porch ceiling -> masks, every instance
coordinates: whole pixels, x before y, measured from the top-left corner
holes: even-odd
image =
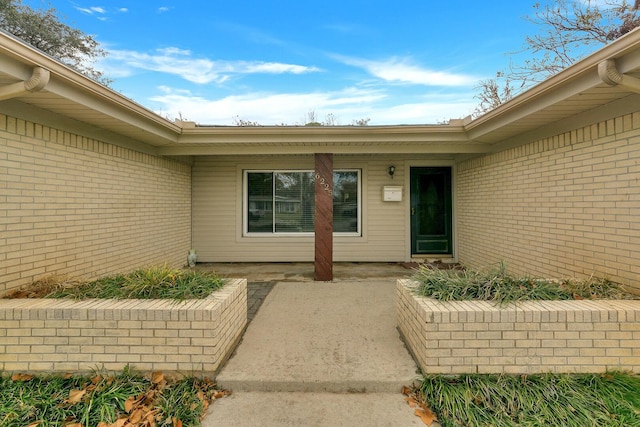
[[[5,33],[0,31],[0,89],[29,79],[37,66],[50,71],[51,77],[42,90],[17,94],[10,99],[0,100],[0,112],[31,120],[37,117],[40,123],[60,126],[72,122],[81,134],[111,142],[127,140],[156,154],[169,156],[260,153],[269,154],[303,154],[324,151],[339,153],[430,153],[475,154],[493,151],[510,141],[526,142],[547,132],[561,130],[564,123],[579,124],[580,118],[589,119],[591,112],[598,112],[597,119],[602,120],[639,109],[640,94],[620,86],[611,87],[602,82],[597,70],[598,64],[607,59],[615,59],[618,70],[628,76],[640,78],[640,29],[632,32],[564,71],[475,120],[453,120],[446,125],[352,126],[323,127],[285,126],[236,127],[226,126],[198,126],[192,123],[169,121],[116,92],[92,81]]]

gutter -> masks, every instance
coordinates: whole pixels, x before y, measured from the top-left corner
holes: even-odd
[[[31,93],[40,91],[40,90],[44,89],[49,82],[50,78],[50,72],[44,68],[38,67],[33,68],[32,76],[27,80],[1,87],[0,88],[0,101],[10,99]]]
[[[625,89],[638,93],[640,93],[640,79],[620,73],[617,67],[614,59],[608,59],[598,63],[598,75],[604,83],[610,86],[620,86]]]

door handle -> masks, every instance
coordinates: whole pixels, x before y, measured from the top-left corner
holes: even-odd
[[[411,210],[411,214],[412,216],[415,215],[415,208],[412,207]]]

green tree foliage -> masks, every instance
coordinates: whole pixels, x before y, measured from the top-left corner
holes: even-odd
[[[106,56],[106,52],[99,47],[99,43],[91,36],[62,22],[54,8],[42,9],[35,10],[26,5],[22,4],[21,0],[0,0],[0,28],[47,54],[57,59],[89,77],[104,84],[109,84],[108,80],[104,78],[102,72],[92,67],[96,59]]]
[[[639,0],[632,6],[625,0],[548,0],[541,3],[534,3],[534,14],[526,18],[541,30],[537,33],[525,38],[523,49],[518,54],[526,54],[527,58],[521,63],[512,63],[508,70],[497,72],[495,78],[481,81],[478,87],[480,92],[476,97],[480,102],[475,115],[480,115],[509,100],[519,92],[556,74],[593,51],[628,33],[640,25]]]

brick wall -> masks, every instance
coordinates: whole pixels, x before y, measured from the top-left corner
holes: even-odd
[[[79,136],[0,114],[0,292],[29,283],[34,279],[53,274],[64,274],[89,278],[165,262],[178,266],[184,265],[190,244],[191,212],[191,169],[189,165]]]
[[[207,299],[189,301],[177,304],[171,301],[153,300],[94,300],[80,301],[49,299],[36,299],[0,300],[0,371],[57,372],[89,371],[102,367],[111,371],[121,370],[128,364],[142,371],[202,372],[214,373],[234,348],[246,325],[247,319],[246,279],[230,279],[227,285]]]
[[[497,153],[458,163],[456,176],[458,259],[465,264],[476,269],[504,260],[511,271],[546,277],[587,276],[593,274],[607,277],[640,290],[640,164],[640,113],[634,113]]]
[[[418,364],[425,373],[459,374],[464,373],[543,373],[604,372],[608,370],[626,370],[640,372],[640,301],[554,301],[526,302],[501,308],[484,301],[442,302],[415,296],[412,291],[412,282],[398,279],[397,318],[400,332]]]

